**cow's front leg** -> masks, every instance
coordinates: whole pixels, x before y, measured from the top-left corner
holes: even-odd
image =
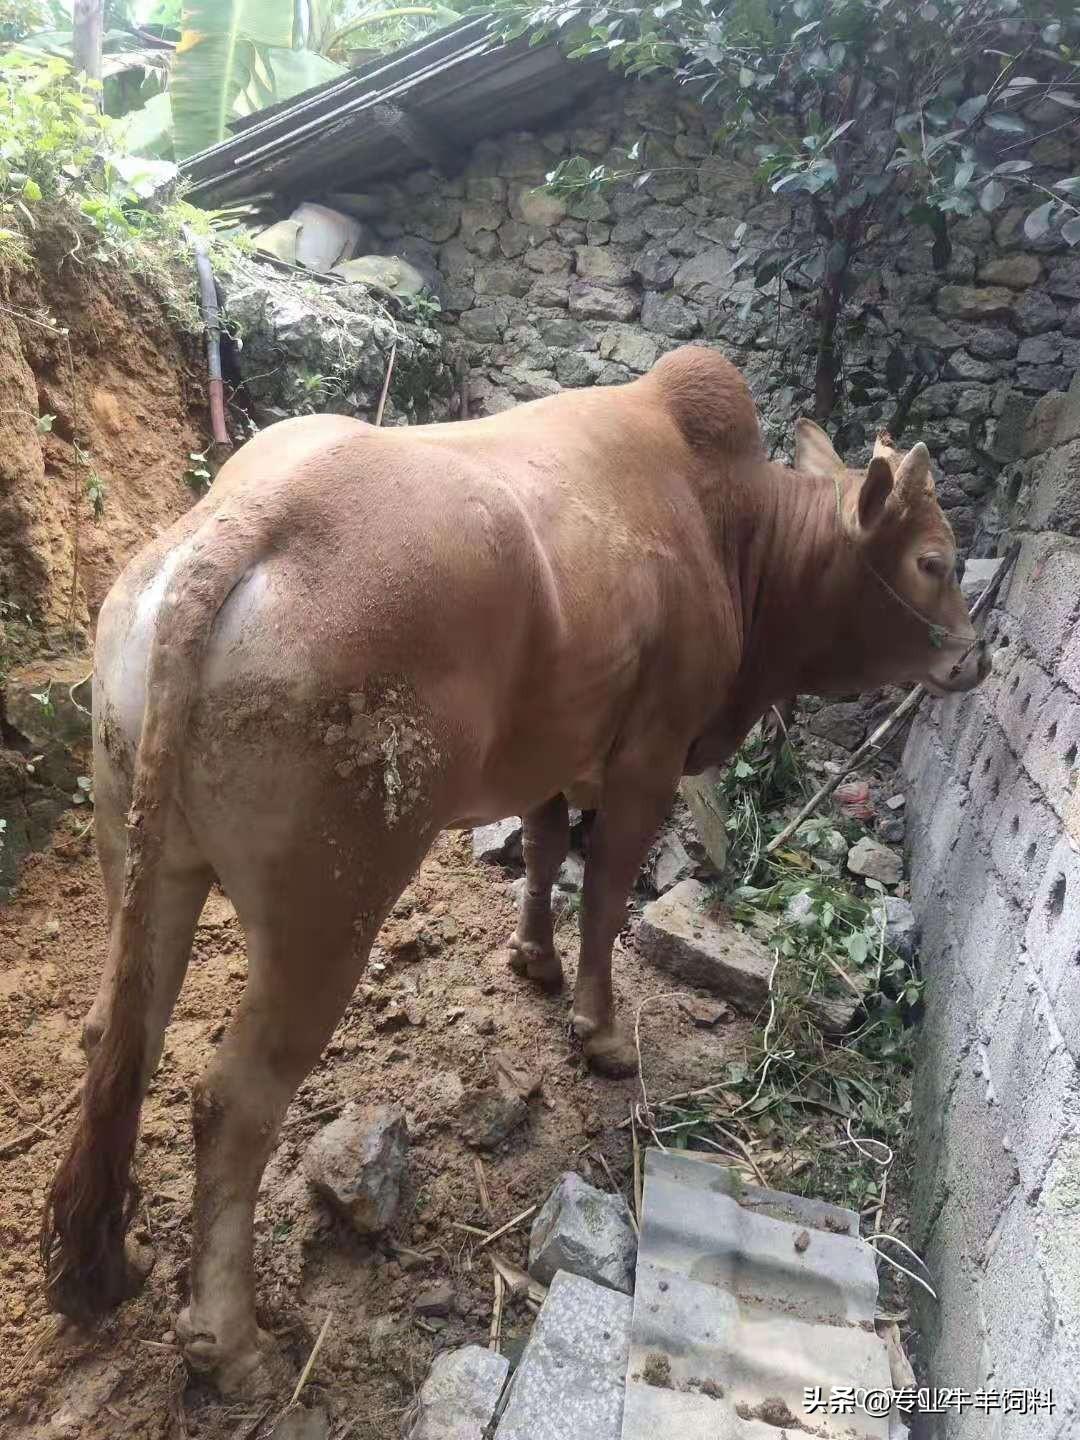
[[[611,972],[612,945],[626,918],[626,900],[656,833],[671,808],[678,783],[678,770],[668,766],[638,767],[620,773],[616,780],[606,783],[603,803],[593,828],[585,874],[581,928],[581,945],[573,1012],[573,1029],[584,1042],[584,1052],[590,1064],[600,1072],[615,1076],[630,1074],[636,1069],[636,1053],[632,1039],[616,1027]],[[657,776],[668,774],[667,781],[658,781]]]
[[[560,794],[523,817],[523,848],[526,871],[525,890],[516,933],[510,943],[510,967],[518,974],[526,975],[546,990],[557,991],[562,987],[563,975],[561,961],[555,949],[551,908],[551,891],[567,854],[569,843],[569,822],[567,802],[564,795]]]

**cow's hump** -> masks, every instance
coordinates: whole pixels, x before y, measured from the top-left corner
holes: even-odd
[[[680,347],[663,357],[652,370],[649,378],[661,392],[662,402],[691,444],[698,448],[714,449],[729,454],[754,455],[763,452],[756,408],[746,381],[741,372],[717,350],[703,345]]]

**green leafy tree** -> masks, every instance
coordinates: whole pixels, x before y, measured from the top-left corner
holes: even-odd
[[[496,0],[496,26],[504,37],[555,38],[572,58],[607,55],[611,65],[631,76],[671,74],[716,116],[715,150],[752,157],[759,183],[805,209],[807,222],[796,245],[758,257],[754,277],[762,287],[776,280],[778,296],[793,275],[817,289],[816,416],[829,417],[838,399],[839,331],[854,264],[882,222],[901,234],[925,225],[933,233],[935,264],[948,263],[950,220],[1020,202],[1028,207],[1023,232],[1033,242],[1056,234],[1069,245],[1080,244],[1080,178],[1046,168],[1038,142],[1080,130],[1080,10],[1061,0],[735,0],[726,5],[678,0],[642,5]],[[552,174],[552,184],[565,187],[649,176],[648,144],[629,155],[626,168],[597,166],[574,157]],[[892,388],[903,384],[899,361]]]

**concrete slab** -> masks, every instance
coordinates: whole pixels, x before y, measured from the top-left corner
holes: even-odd
[[[495,1440],[620,1440],[632,1304],[628,1296],[561,1271],[554,1277],[511,1385],[506,1407],[495,1432]]]
[[[706,886],[692,879],[683,881],[644,908],[635,943],[646,960],[692,986],[711,989],[744,1013],[755,1015],[767,1001],[769,976],[773,965],[771,952],[762,943],[711,914],[712,894]]]
[[[791,1433],[804,1428],[831,1440],[888,1440],[889,1416],[808,1414],[804,1405],[806,1387],[889,1389],[890,1375],[887,1351],[873,1329],[878,1283],[872,1250],[857,1238],[857,1217],[849,1211],[742,1185],[732,1171],[687,1156],[649,1150],[646,1157],[644,1198],[622,1440],[651,1440],[670,1435],[685,1440],[764,1440],[782,1426]]]

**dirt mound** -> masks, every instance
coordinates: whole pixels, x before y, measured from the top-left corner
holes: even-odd
[[[507,1048],[544,1078],[523,1124],[483,1162],[495,1225],[544,1200],[561,1173],[571,1168],[609,1189],[600,1151],[626,1194],[630,1194],[631,1148],[625,1121],[638,1081],[612,1082],[590,1076],[568,1034],[569,997],[546,998],[509,972],[503,948],[515,916],[504,872],[472,862],[467,836],[443,836],[384,930],[365,980],[291,1108],[265,1179],[256,1224],[256,1259],[262,1323],[276,1332],[298,1370],[329,1311],[334,1317],[307,1398],[331,1409],[335,1435],[377,1440],[393,1435],[437,1348],[487,1340],[493,1291],[491,1265],[465,1227],[494,1228],[480,1204],[473,1152],[462,1139],[461,1092],[494,1079],[494,1054]],[[158,1260],[145,1293],[91,1336],[73,1329],[58,1337],[41,1299],[36,1244],[42,1202],[71,1121],[67,1117],[5,1159],[3,1141],[51,1112],[83,1074],[78,1029],[92,998],[105,944],[104,902],[89,839],[59,833],[51,853],[27,860],[19,896],[0,915],[0,1072],[12,1087],[0,1106],[0,1432],[12,1440],[204,1437],[265,1434],[287,1394],[268,1412],[225,1406],[185,1376],[171,1326],[186,1297],[192,1186],[190,1091],[240,996],[246,969],[243,936],[224,897],[211,895],[197,933],[194,955],[145,1113],[137,1165],[145,1201],[137,1237],[153,1245]],[[387,1239],[365,1244],[312,1195],[299,1164],[308,1139],[350,1100],[395,1102],[405,1108],[412,1137],[406,1194],[398,1220]],[[742,1056],[749,1026],[740,1020],[703,1032],[673,1003],[647,1007],[641,1025],[644,1074],[653,1097],[713,1081],[727,1060]],[[628,944],[616,950],[617,999],[628,1021],[644,997],[673,988],[639,961]],[[454,1291],[449,1317],[424,1318],[412,1309],[417,1296],[445,1280]],[[504,1351],[513,1352],[534,1318],[523,1297],[510,1302],[503,1328]],[[524,1224],[499,1247],[513,1263],[525,1263],[528,1229]],[[572,973],[577,924],[567,916],[557,938]],[[380,1023],[394,1003],[410,1013],[410,1023],[388,1034]],[[426,944],[410,943],[421,923]]]
[[[35,632],[86,631],[120,567],[139,546],[182,513],[195,498],[183,479],[191,451],[201,450],[208,432],[196,334],[182,332],[153,286],[120,263],[92,259],[93,241],[65,220],[42,227],[38,254],[27,268],[0,265],[0,597],[5,622],[28,615]],[[55,415],[51,430],[39,429],[38,416]]]

